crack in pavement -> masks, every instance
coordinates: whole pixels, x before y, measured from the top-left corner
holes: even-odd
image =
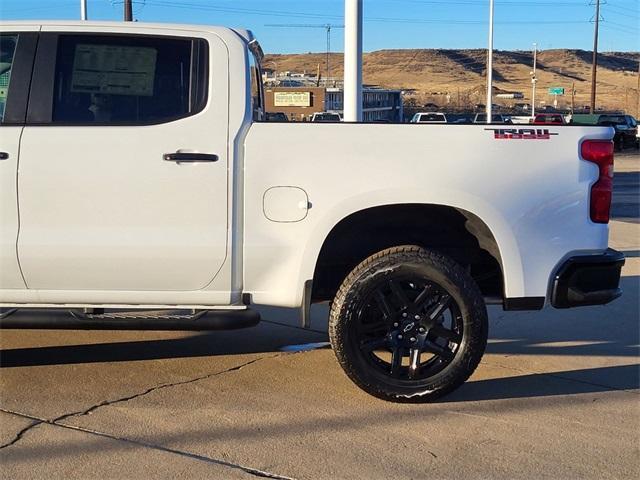
[[[279,357],[284,354],[278,354],[274,355],[260,357],[244,363],[221,371],[208,374],[183,381],[161,384],[147,389],[142,392],[112,400],[105,400],[84,410],[70,413],[64,414],[52,420],[53,424],[72,417],[77,417],[89,415],[98,409],[103,407],[125,402],[145,396],[155,391],[193,383],[211,378],[228,373],[239,370],[247,366],[263,360]]]
[[[278,353],[278,354],[260,357],[224,370],[182,381],[162,384],[147,389],[142,392],[112,400],[106,400],[81,411],[64,414],[52,419],[46,419],[6,409],[0,407],[0,411],[6,413],[29,419],[33,422],[19,431],[12,440],[0,446],[0,450],[10,447],[20,441],[27,432],[43,424],[79,431],[148,448],[179,455],[206,462],[241,470],[252,475],[264,478],[271,478],[283,480],[293,480],[289,477],[280,475],[206,456],[132,439],[90,429],[61,422],[66,419],[88,415],[100,408],[128,401],[145,396],[157,390],[189,384],[239,370],[245,367],[263,360],[271,359],[292,354],[290,353]]]
[[[31,417],[26,417],[31,418],[36,421],[34,421],[16,433],[15,437],[10,441],[0,446],[0,450],[10,446],[18,442],[23,436],[26,432],[39,425],[46,422],[39,419],[34,419]],[[22,416],[20,414],[0,408],[0,411],[10,414],[18,415]]]
[[[294,480],[293,478],[261,470],[255,468],[218,459],[185,451],[119,436],[100,431],[72,425],[63,423],[54,423],[54,421],[45,419],[22,413],[0,408],[0,411],[17,416],[34,420],[34,424],[22,430],[28,430],[36,426],[44,424],[85,433],[131,444],[160,451],[179,455],[197,460],[240,470],[255,476],[263,478],[269,478],[281,480]]]

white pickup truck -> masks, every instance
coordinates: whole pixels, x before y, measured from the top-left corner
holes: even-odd
[[[205,329],[249,327],[259,320],[253,304],[300,308],[303,325],[308,326],[310,303],[330,301],[329,335],[337,358],[349,377],[365,391],[390,401],[430,401],[458,387],[473,373],[485,349],[488,328],[486,303],[501,303],[506,310],[536,310],[548,303],[558,308],[607,303],[620,295],[619,278],[624,256],[607,248],[613,160],[612,129],[607,127],[470,125],[270,123],[262,122],[261,49],[250,32],[219,27],[133,23],[39,22],[1,24],[0,67],[3,86],[0,146],[0,303],[3,328]],[[64,309],[73,315],[53,315],[47,309]]]

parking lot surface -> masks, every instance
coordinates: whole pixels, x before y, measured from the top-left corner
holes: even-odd
[[[252,329],[201,334],[168,332],[0,331],[0,477],[8,479],[39,478],[429,478],[640,478],[640,342],[639,319],[640,263],[640,157],[632,152],[617,158],[610,245],[627,255],[622,284],[626,294],[608,306],[534,312],[507,312],[490,307],[490,339],[486,355],[473,377],[460,389],[436,404],[401,405],[382,402],[357,389],[343,374],[326,342],[326,305],[314,306],[313,331],[297,329],[294,312],[263,308],[263,323]]]

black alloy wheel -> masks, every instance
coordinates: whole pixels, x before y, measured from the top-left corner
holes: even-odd
[[[372,367],[393,378],[415,380],[428,378],[441,371],[453,360],[461,343],[463,334],[463,324],[459,306],[453,298],[440,286],[433,282],[413,276],[391,278],[383,280],[371,289],[356,308],[357,313],[351,326],[353,333],[350,337],[357,345],[363,358]]]
[[[401,402],[425,402],[433,400],[457,388],[473,373],[481,358],[486,345],[488,325],[485,305],[479,289],[465,269],[446,256],[414,246],[402,246],[388,249],[369,257],[354,269],[343,282],[331,307],[329,329],[333,349],[346,374],[359,386],[369,393],[386,400]]]

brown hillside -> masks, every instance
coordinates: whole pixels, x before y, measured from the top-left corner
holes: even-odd
[[[460,50],[438,49],[423,49],[419,50],[382,50],[364,54],[363,63],[364,83],[411,91],[419,103],[433,102],[439,105],[446,105],[448,93],[450,103],[465,105],[484,102],[486,50],[480,49]],[[583,50],[556,49],[538,52],[538,82],[537,99],[552,104],[553,98],[547,94],[548,87],[564,87],[567,95],[559,98],[559,106],[569,105],[571,84],[575,82],[576,94],[575,106],[588,105],[590,96],[591,53]],[[636,114],[638,102],[637,81],[639,52],[611,52],[598,55],[598,107],[623,109]],[[532,52],[512,51],[496,51],[494,55],[494,83],[496,91],[521,92],[525,95],[525,101],[530,101],[531,90],[530,73],[532,66]],[[318,66],[323,74],[326,70],[326,54],[320,53],[303,54],[268,54],[265,59],[265,65],[278,71],[315,72]],[[340,79],[343,74],[343,54],[333,53],[330,58],[332,77]]]

